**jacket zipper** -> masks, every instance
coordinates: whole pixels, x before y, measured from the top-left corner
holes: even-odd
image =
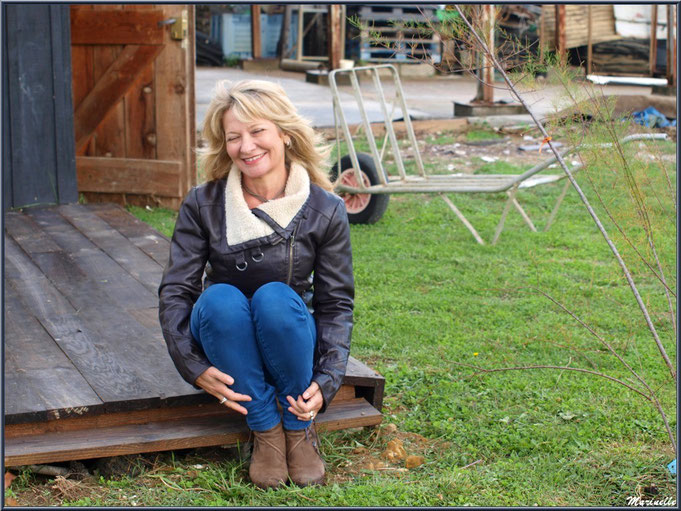
[[[292,234],[290,243],[289,248],[289,257],[288,274],[286,284],[290,286],[291,281],[292,277],[293,263],[293,253],[294,249],[295,237],[297,230],[298,226],[296,226]]]

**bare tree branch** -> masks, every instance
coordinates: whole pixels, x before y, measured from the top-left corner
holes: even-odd
[[[548,145],[576,191],[581,199],[619,264],[642,312],[660,353],[672,376],[676,381],[676,374],[674,366],[670,360],[644,303],[629,271],[625,263],[593,208],[579,185],[541,123],[518,92],[497,60],[493,52],[489,49],[484,41],[470,23],[463,13],[458,5],[453,5],[471,31],[483,51],[488,54],[493,63],[508,85],[513,94],[525,108],[544,137]]]
[[[591,374],[610,380],[632,390],[649,401],[653,401],[651,397],[640,390],[618,379],[600,372],[581,368],[564,366],[544,365],[521,366],[500,368],[487,369],[472,365],[458,362],[453,362],[457,365],[465,366],[476,369],[478,372],[473,374],[473,377],[483,373],[488,373],[520,370],[543,369],[566,370]]]

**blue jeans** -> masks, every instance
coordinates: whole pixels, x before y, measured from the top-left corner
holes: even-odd
[[[199,342],[211,364],[234,379],[231,389],[236,392],[248,395],[253,399],[249,402],[238,402],[248,410],[246,417],[249,428],[254,431],[265,431],[277,425],[282,419],[277,404],[277,398],[283,410],[283,424],[286,430],[299,430],[307,427],[311,421],[301,421],[288,410],[287,394],[296,399],[311,385],[313,357],[316,340],[316,329],[314,321],[303,301],[289,286],[280,282],[271,282],[260,287],[249,301],[235,286],[227,284],[213,284],[202,293],[194,306],[191,316],[190,326],[193,337]]]

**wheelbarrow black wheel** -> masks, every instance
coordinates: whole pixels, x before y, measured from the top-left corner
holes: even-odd
[[[377,222],[384,214],[388,206],[390,195],[386,194],[352,194],[341,191],[340,196],[344,200],[350,224],[371,224]],[[346,155],[340,159],[340,177],[338,170],[338,162],[334,165],[331,171],[331,180],[350,186],[359,186],[350,156]],[[379,176],[371,156],[365,153],[357,153],[360,170],[365,186],[369,186],[381,183]]]

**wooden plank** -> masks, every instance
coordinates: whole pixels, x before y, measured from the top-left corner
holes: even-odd
[[[60,292],[56,290],[46,277],[40,271],[29,257],[11,237],[5,235],[4,240],[5,257],[4,261],[5,278],[12,282],[23,302],[29,305],[28,309],[32,311],[34,316],[57,315],[73,313],[74,309]]]
[[[593,48],[593,26],[592,6],[588,4],[587,11],[588,20],[587,37],[587,75],[592,74]]]
[[[156,134],[154,113],[155,109],[154,105],[156,97],[156,92],[154,84],[154,67],[152,63],[140,73],[135,83],[124,97],[124,102],[126,114],[126,127],[125,131],[126,143],[126,157],[133,158],[156,159]],[[132,5],[128,4],[122,6],[123,10],[134,11],[147,11],[157,9],[155,5]],[[161,41],[164,36],[161,32]]]
[[[565,9],[566,31],[566,47],[571,48],[586,45],[588,38],[588,28],[587,9],[582,5],[566,5]],[[593,20],[592,33],[592,43],[596,44],[605,41],[622,38],[615,33],[615,19],[612,5],[592,5],[592,16]],[[556,33],[555,28],[556,19],[555,14],[555,5],[544,5],[542,9],[542,23],[544,27],[541,36],[548,50],[553,50]]]
[[[251,39],[252,59],[258,59],[262,57],[261,44],[261,35],[260,12],[260,5],[251,5]]]
[[[11,280],[7,279],[4,284],[5,298],[4,322],[5,328],[5,382],[4,389],[5,415],[15,415],[20,414],[38,417],[42,414],[62,409],[80,409],[101,406],[102,402],[93,390],[34,316],[29,313],[22,303],[18,293]]]
[[[334,400],[326,412],[319,415],[315,421],[320,432],[340,430],[341,429],[365,426],[373,426],[381,423],[383,415],[364,399],[360,398],[337,402]]]
[[[348,359],[348,362],[346,370],[345,378],[361,383],[369,383],[378,379],[384,379],[381,375],[354,357],[350,355]]]
[[[54,420],[5,425],[5,438],[12,438],[16,437],[68,431],[83,430],[125,425],[142,424],[161,421],[221,414],[228,418],[238,413],[220,404],[211,396],[197,390],[198,395],[192,396],[192,404],[187,406],[172,406],[125,412],[117,412],[76,416]],[[352,401],[356,399],[354,387],[343,385],[332,403],[343,401]]]
[[[649,57],[650,75],[653,76],[655,72],[656,67],[657,55],[657,28],[658,8],[656,4],[652,5],[651,14],[651,30],[649,52]]]
[[[72,88],[74,111],[78,108],[82,101],[94,86],[95,82],[94,77],[94,49],[92,46],[72,45],[71,49],[72,55]],[[76,148],[76,156],[90,154],[94,154],[94,138],[91,137],[90,142],[80,148]]]
[[[72,205],[58,208],[59,213],[90,240],[151,292],[156,295],[162,277],[163,267],[156,262],[134,245],[126,238],[91,211],[80,206]]]
[[[89,430],[42,434],[38,436],[28,436],[5,439],[5,466],[36,464],[158,451],[244,442],[248,441],[248,429],[242,421],[228,420],[220,416],[176,420]]]
[[[567,51],[566,42],[566,18],[565,20],[566,11],[565,13],[566,5],[555,5],[555,42],[554,42],[556,50],[562,64],[566,63],[567,56],[566,49]]]
[[[42,210],[32,210],[27,213],[36,223],[36,227],[40,226],[63,250],[59,258],[52,258],[53,261],[62,261],[66,265],[77,266],[72,271],[82,273],[95,296],[105,296],[120,307],[124,309],[131,308],[145,308],[157,306],[158,300],[156,293],[149,290],[129,274],[118,264],[59,214],[57,210],[51,208]],[[34,262],[39,254],[30,254]],[[17,239],[21,246],[22,240]],[[12,230],[7,230],[12,235]]]
[[[39,320],[47,322],[46,328],[56,330],[71,329],[77,331],[79,327],[71,326],[69,314],[57,314],[64,312],[73,314],[77,310],[83,322],[98,342],[108,341],[107,350],[117,354],[139,381],[149,380],[143,384],[156,391],[158,396],[174,396],[193,393],[193,388],[181,379],[170,359],[159,326],[150,331],[124,311],[129,308],[152,308],[158,305],[156,294],[146,289],[88,240],[54,210],[54,208],[30,211],[36,221],[36,230],[43,228],[63,248],[75,256],[61,252],[39,253],[30,254],[33,260],[54,285],[69,301],[73,308],[66,307],[58,311],[51,310],[56,306],[53,299],[41,314],[35,313]],[[30,284],[41,276],[37,270],[31,273],[30,268],[23,270],[23,279]],[[149,360],[154,360],[155,368],[161,374],[147,375]],[[12,223],[8,222],[7,233],[12,234]],[[59,338],[64,332],[58,331],[52,337]],[[17,271],[7,271],[11,275],[22,273]],[[66,316],[61,319],[52,316]]]
[[[12,424],[5,427],[5,438],[12,438],[50,433],[96,429],[127,425],[132,425],[169,420],[177,420],[187,418],[208,416],[223,415],[228,419],[237,413],[226,407],[210,396],[211,402],[201,403],[197,402],[188,406],[179,406],[156,408],[127,412],[118,412],[67,418],[56,420],[18,424]]]
[[[187,75],[188,107],[188,111],[186,120],[188,140],[187,145],[188,149],[187,168],[188,182],[186,192],[190,188],[198,184],[198,174],[196,162],[196,153],[194,149],[197,145],[196,140],[197,130],[195,129],[196,123],[195,79],[196,29],[196,5],[188,5],[188,18],[189,30],[188,30],[187,66],[186,77]],[[182,193],[183,197],[187,193]],[[179,209],[179,205],[174,209]]]
[[[88,143],[89,148],[87,155],[92,156],[125,157],[124,133],[125,129],[125,110],[122,102],[118,102],[103,117],[96,127]],[[93,89],[124,50],[125,45],[91,45],[94,61],[93,72],[94,84]],[[122,6],[91,5],[91,11],[102,11],[108,8],[121,10]]]
[[[356,387],[356,396],[364,398],[378,410],[382,410],[382,405],[385,381],[384,377],[350,355],[348,362],[345,375],[343,379],[343,384],[352,385]]]
[[[125,154],[127,158],[156,159],[156,138],[154,118],[155,98],[153,64],[143,69],[124,98],[126,122],[125,131]]]
[[[328,6],[328,45],[329,67],[329,71],[339,68],[342,51],[342,45],[344,42],[341,38],[341,24],[342,20],[341,15],[341,6],[336,4],[332,4]]]
[[[126,10],[110,9],[94,11],[90,9],[84,9],[79,6],[72,6],[70,16],[73,35],[72,40],[73,44],[89,45],[94,44],[100,45],[151,44],[155,45],[163,44],[163,26],[159,26],[158,22],[163,21],[163,11],[159,9],[139,11],[135,10]]]
[[[22,301],[64,352],[101,399],[106,402],[130,399],[156,398],[166,389],[158,389],[152,377],[148,374],[148,362],[143,370],[131,370],[145,361],[154,360],[155,369],[159,369],[159,353],[148,354],[147,358],[139,358],[144,350],[135,349],[135,344],[149,344],[147,331],[138,325],[136,339],[131,339],[126,333],[135,322],[118,311],[113,303],[98,298],[95,293],[82,288],[90,287],[90,281],[69,261],[63,261],[63,254],[57,253],[34,254],[39,260],[40,269],[19,249],[11,238],[7,238],[5,246],[8,278],[17,291]],[[68,281],[69,286],[80,288],[81,298],[66,286],[63,281]],[[111,316],[118,320],[118,324],[110,321]],[[94,303],[84,306],[81,302]],[[69,301],[76,302],[75,307]]]
[[[170,241],[167,237],[155,230],[126,211],[122,207],[112,204],[91,204],[86,207],[92,211],[127,238],[136,246],[142,250],[164,268],[168,261]]]
[[[71,49],[72,63],[72,93],[74,110],[78,107],[87,94],[94,86],[94,63],[93,48],[88,46],[78,45],[72,45]]]
[[[181,188],[180,197],[184,197],[189,190],[193,179],[192,175],[196,170],[190,166],[192,148],[190,144],[195,128],[188,118],[189,104],[195,99],[188,94],[192,89],[188,82],[188,66],[192,65],[194,57],[188,54],[193,47],[186,41],[172,40],[167,30],[164,49],[156,60],[154,68],[157,99],[155,103],[156,113],[157,157],[162,160],[181,161]],[[166,18],[180,18],[187,6],[177,4],[163,6]]]
[[[5,466],[11,466],[52,462],[146,452],[231,444],[248,441],[248,429],[242,416],[233,415],[229,419],[225,413],[215,415],[105,428],[94,428],[85,432],[81,430],[8,438],[5,443]],[[324,414],[320,414],[316,422],[320,431],[331,431],[345,428],[376,425],[382,421],[382,415],[363,399],[356,399],[332,404]]]
[[[12,154],[10,134],[9,92],[9,74],[6,67],[9,60],[8,53],[7,31],[5,28],[0,36],[2,39],[2,57],[3,61],[2,84],[3,91],[2,98],[2,137],[2,171],[3,200],[4,210],[14,207],[12,167],[11,163],[12,159]]]
[[[71,53],[69,19],[69,9],[67,5],[50,5],[50,17],[51,39],[54,114],[55,154],[56,184],[58,203],[72,203],[78,200],[77,182],[74,162],[75,156],[75,146],[73,130],[71,128],[74,113],[71,87],[68,82],[61,77],[72,77],[71,66]]]
[[[667,4],[666,27],[667,28],[666,33],[666,75],[669,86],[673,87],[675,82],[674,79],[675,71],[674,47],[674,39],[673,35],[674,25],[674,17],[673,12],[674,6],[670,4]]]
[[[95,288],[90,280],[62,253],[33,254],[38,268],[9,239],[6,248],[8,272],[16,276],[13,282],[26,306],[37,318],[104,402],[107,410],[116,411],[137,409],[141,407],[158,406],[159,400],[171,397],[195,394],[195,389],[181,379],[170,359],[159,328],[155,332],[146,329]]]
[[[85,192],[128,193],[137,194],[145,194],[174,197],[181,197],[182,177],[182,163],[178,161],[170,161],[123,158],[111,158],[80,156],[76,159],[76,169],[79,190]]]
[[[340,388],[332,402],[349,400],[354,399],[358,396],[355,395],[355,387],[352,385],[343,384]]]
[[[56,252],[61,250],[61,248],[28,217],[22,213],[17,211],[10,211],[5,214],[5,227],[10,230],[14,239],[19,240],[27,252]]]
[[[116,59],[101,77],[76,110],[74,118],[76,147],[81,148],[87,141],[89,137],[130,88],[134,82],[136,75],[153,62],[156,57],[161,51],[164,46],[152,45],[127,45]]]

